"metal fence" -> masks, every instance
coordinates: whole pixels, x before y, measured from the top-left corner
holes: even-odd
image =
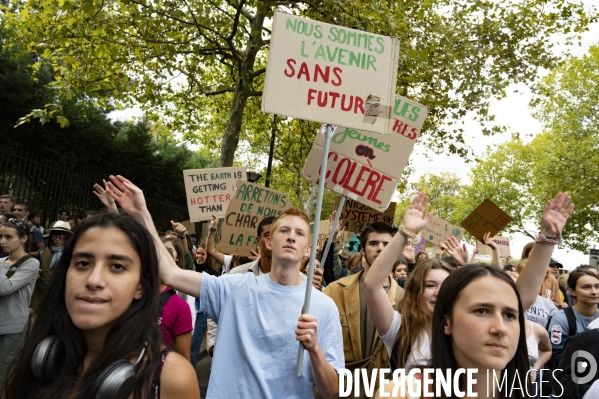
[[[70,214],[81,215],[87,210],[100,210],[104,207],[92,191],[94,183],[102,181],[106,176],[98,176],[82,173],[71,168],[64,167],[51,160],[23,151],[9,152],[5,149],[0,149],[0,194],[11,194],[16,202],[24,202],[30,205],[31,210],[40,213],[42,218],[41,224],[46,227],[53,221],[57,220],[60,210],[67,210]],[[155,200],[146,195],[147,206],[152,215],[158,230],[166,230],[170,228],[170,220],[181,221],[189,219],[188,210],[180,206]]]

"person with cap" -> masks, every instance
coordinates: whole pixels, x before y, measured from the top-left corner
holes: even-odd
[[[67,238],[71,233],[70,223],[66,221],[58,220],[53,223],[48,231],[49,235],[48,245],[37,252],[38,257],[40,261],[40,270],[39,275],[31,301],[30,307],[35,311],[39,309],[45,288],[49,283],[53,268],[58,262],[61,256]]]
[[[563,269],[563,265],[553,258],[552,257],[549,263],[548,273],[556,279],[559,277],[559,269]],[[569,300],[566,289],[562,285],[558,284],[560,299],[561,308],[567,307],[572,305]]]

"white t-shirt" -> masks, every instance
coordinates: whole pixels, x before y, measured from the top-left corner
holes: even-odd
[[[557,308],[550,299],[538,295],[534,303],[525,313],[525,318],[533,322],[540,324],[543,328],[548,329],[549,319],[557,313]]]
[[[404,366],[406,373],[411,369],[415,367],[423,367],[428,365],[432,357],[431,348],[431,343],[430,338],[427,333],[423,331],[412,348],[405,365]],[[389,356],[391,356],[394,344],[402,323],[402,316],[398,311],[394,311],[394,315],[392,323],[387,332],[382,338],[385,345],[388,351]]]
[[[222,275],[229,273],[229,272],[231,268],[231,263],[233,256],[224,254],[224,262],[222,271]]]

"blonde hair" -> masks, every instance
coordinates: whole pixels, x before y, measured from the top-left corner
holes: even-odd
[[[405,285],[405,293],[397,308],[402,316],[402,326],[399,338],[394,346],[398,346],[397,351],[394,349],[392,356],[397,356],[397,367],[404,367],[410,353],[420,336],[432,319],[432,314],[422,306],[420,299],[425,288],[425,282],[429,271],[437,269],[446,271],[450,274],[453,269],[446,263],[439,259],[435,258],[419,262],[408,276]]]
[[[526,265],[527,261],[527,259],[522,259],[524,260],[521,260],[516,268],[517,273],[520,274]]]

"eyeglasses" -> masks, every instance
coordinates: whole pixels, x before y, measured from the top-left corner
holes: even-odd
[[[66,236],[66,234],[62,232],[53,232],[51,235],[51,237],[61,238],[65,238]]]
[[[10,218],[8,221],[8,223],[10,223],[16,226],[17,227],[19,227],[24,231],[22,232],[26,233],[25,226],[23,222],[15,218]]]

